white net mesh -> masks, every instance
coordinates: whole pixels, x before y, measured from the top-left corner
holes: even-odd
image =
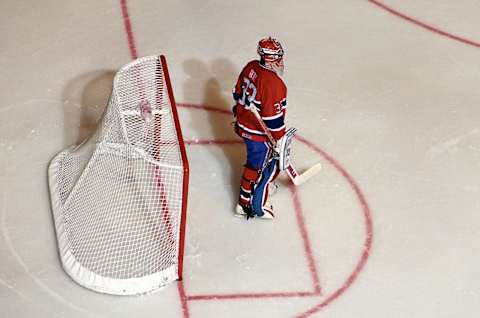
[[[102,292],[117,294],[135,294],[153,291],[179,278],[182,254],[183,231],[182,212],[185,213],[186,197],[184,183],[188,177],[188,167],[173,99],[168,92],[165,60],[158,57],[146,57],[134,61],[120,70],[115,77],[111,98],[96,133],[82,145],[64,150],[55,157],[49,166],[49,178],[53,210],[62,263],[68,274],[81,285]]]

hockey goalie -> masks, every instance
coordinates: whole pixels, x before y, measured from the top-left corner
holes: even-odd
[[[236,103],[232,110],[236,119],[235,130],[245,143],[247,156],[240,184],[240,190],[239,201],[235,211],[238,216],[257,217],[271,219],[275,216],[272,205],[268,202],[269,186],[279,174],[277,149],[270,143],[266,132],[253,112],[252,107],[260,114],[261,118],[276,143],[285,135],[285,118],[287,103],[286,97],[287,93],[287,88],[281,77],[284,69],[283,59],[284,51],[279,41],[270,37],[259,41],[257,51],[260,56],[260,60],[251,61],[244,67],[239,76],[233,92],[233,97]]]
[[[283,60],[284,50],[278,39],[268,37],[259,41],[257,49],[260,59],[249,62],[242,70],[233,91],[234,102],[233,113],[236,119],[235,124],[235,130],[245,143],[247,156],[240,183],[239,200],[235,210],[237,216],[249,218],[256,217],[266,219],[273,219],[275,214],[272,205],[268,202],[269,190],[276,187],[273,182],[281,171],[285,170],[296,186],[320,170],[320,163],[314,166],[301,175],[297,173],[290,163],[290,145],[296,130],[295,128],[286,129],[285,122],[287,103],[287,88],[282,78],[284,70],[284,64]]]

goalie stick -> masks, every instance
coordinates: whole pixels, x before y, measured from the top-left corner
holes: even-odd
[[[309,168],[301,174],[298,173],[291,163],[285,168],[285,170],[288,176],[296,187],[304,183],[314,176],[320,171],[322,167],[321,163],[318,163]],[[267,136],[271,145],[275,150],[277,143],[266,126],[259,113],[255,106],[250,106],[249,108],[256,118],[263,130]]]

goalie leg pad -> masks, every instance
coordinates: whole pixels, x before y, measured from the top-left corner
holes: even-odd
[[[262,170],[264,166],[268,163],[269,158],[271,157],[272,149],[268,142],[261,142],[253,141],[248,139],[244,139],[246,145],[247,159],[246,165],[254,169]]]
[[[273,219],[273,212],[270,206],[266,207],[266,203],[269,192],[269,183],[275,179],[279,172],[278,167],[278,160],[273,157],[273,148],[266,142],[258,142],[244,139],[246,145],[247,155],[247,163],[245,164],[240,188],[239,205],[249,211],[249,217],[257,216],[263,218],[267,216]]]
[[[270,207],[265,205],[267,201],[268,195],[268,187],[269,183],[275,179],[279,172],[278,167],[278,160],[271,158],[265,168],[262,171],[259,180],[254,188],[253,193],[251,200],[252,211],[259,217],[263,217],[266,213],[271,215],[273,218],[273,211],[271,211]]]
[[[258,142],[254,141],[244,138],[244,140],[246,147],[247,158],[243,173],[240,187],[239,204],[248,208],[251,204],[251,198],[253,189],[259,178],[260,172],[268,161],[268,159],[271,153],[271,148],[268,143],[264,142]]]
[[[239,204],[243,206],[250,206],[251,202],[252,191],[257,180],[259,176],[259,170],[250,167],[245,165],[240,185]]]

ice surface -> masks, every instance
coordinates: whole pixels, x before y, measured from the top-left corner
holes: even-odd
[[[403,317],[422,318],[477,317],[480,292],[480,162],[479,53],[478,4],[473,1],[409,1],[389,0],[381,1],[405,17],[389,13],[370,1],[206,1],[181,1],[55,2],[51,0],[30,3],[8,0],[0,2],[2,50],[0,56],[0,312],[1,317],[260,317]],[[227,112],[232,107],[231,88],[243,64],[255,57],[256,40],[271,33],[284,43],[289,108],[286,120],[311,144],[295,141],[293,160],[300,171],[321,160],[323,167],[320,174],[294,191],[284,176],[280,178],[281,188],[272,200],[278,216],[273,222],[247,221],[232,217],[245,150],[240,143],[201,144],[213,140],[237,140],[231,129],[232,118],[222,112],[181,106],[180,113],[185,138],[193,143],[187,149],[191,166],[191,177],[184,280],[148,297],[115,297],[98,294],[76,285],[62,270],[57,252],[46,174],[48,163],[59,150],[79,142],[92,133],[109,97],[113,73],[132,58],[120,4],[126,3],[137,55],[166,54],[178,104],[204,105]],[[405,15],[443,31],[443,35],[406,20]]]

